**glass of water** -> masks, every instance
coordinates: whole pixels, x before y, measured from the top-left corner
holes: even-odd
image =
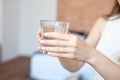
[[[67,33],[69,28],[69,23],[68,22],[60,21],[46,20],[40,20],[41,30],[41,35],[42,39],[48,39],[50,38],[45,38],[43,35],[44,33],[49,32],[56,32]]]

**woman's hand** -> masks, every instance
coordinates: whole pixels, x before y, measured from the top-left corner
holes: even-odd
[[[39,46],[40,50],[42,50],[46,52],[50,55],[58,57],[62,57],[71,59],[78,60],[85,62],[91,58],[91,52],[93,48],[91,47],[86,43],[82,41],[76,36],[72,34],[68,34],[55,32],[48,32],[50,33],[45,33],[44,36],[48,38],[50,38],[53,40],[40,40],[39,38],[40,42]],[[40,38],[40,33],[38,35]],[[42,45],[44,46],[41,46]]]
[[[41,35],[41,31],[40,29],[37,33],[37,37],[39,44],[42,39]],[[42,48],[42,45],[40,44],[38,45],[39,47],[40,52],[43,52],[41,48]]]

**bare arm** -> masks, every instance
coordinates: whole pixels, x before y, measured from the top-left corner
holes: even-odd
[[[85,62],[89,64],[103,77],[107,80],[120,80],[120,65],[118,65],[113,62],[108,58],[94,48],[96,43],[100,36],[100,33],[99,35],[98,39],[97,39],[96,39],[95,35],[98,35],[97,32],[99,32],[98,30],[96,33],[93,32],[94,33],[90,32],[92,33],[88,36],[92,36],[93,40],[92,41],[89,37],[85,42],[79,39],[75,35],[69,34],[59,33],[55,32],[51,32],[44,34],[44,36],[49,38],[53,38],[56,40],[46,40],[39,42],[45,45],[49,45],[50,46],[46,46],[42,48],[44,50],[49,52],[48,54],[52,56],[63,57],[64,57],[65,60],[62,59],[64,58],[60,58],[64,61],[63,64],[66,68],[67,65],[67,69],[71,70],[69,71],[73,71],[78,70],[75,68],[79,68],[81,67],[79,61],[80,62]],[[76,61],[72,63],[69,59],[76,60]],[[99,31],[100,29],[102,30],[103,29],[98,26],[99,27]],[[100,23],[98,24],[98,23],[94,25],[100,25]],[[95,29],[95,27],[93,31],[97,31]],[[66,60],[65,58],[70,58]],[[100,32],[101,33],[103,31],[100,31]],[[94,36],[91,35],[93,34]],[[95,44],[93,44],[94,42]],[[77,62],[78,60],[79,62]],[[103,22],[104,24],[104,21]],[[96,41],[93,41],[94,40]],[[78,67],[75,67],[76,66]]]
[[[91,53],[93,53],[92,58],[91,60],[88,60],[88,63],[93,67],[94,67],[95,70],[106,80],[120,80],[120,65],[116,64],[109,59],[105,56],[99,52],[95,50]]]
[[[103,29],[106,24],[106,20],[103,18],[99,18],[95,24],[94,25],[89,35],[85,41],[86,42],[92,46],[92,47],[96,47],[97,44],[101,35]],[[79,70],[84,64],[84,62],[82,62],[78,61],[65,58],[59,58],[61,62],[61,63],[64,67],[70,71],[74,72],[75,71]]]

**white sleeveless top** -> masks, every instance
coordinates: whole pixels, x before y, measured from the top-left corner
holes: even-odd
[[[96,48],[96,49],[102,53],[110,59],[116,63],[118,63],[118,57],[120,57],[120,18],[117,19],[108,21],[106,26],[105,29],[104,29],[98,44]],[[105,80],[98,74],[97,74],[94,80]]]

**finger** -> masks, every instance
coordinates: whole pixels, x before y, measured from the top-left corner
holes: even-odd
[[[39,48],[42,48],[43,45],[39,44],[39,46],[38,44]]]
[[[53,46],[58,46],[71,47],[75,47],[75,43],[71,41],[67,41],[59,40],[40,40],[40,44],[44,45]]]
[[[71,53],[57,53],[51,52],[47,52],[47,54],[53,56],[58,57],[62,57],[72,59],[74,59],[74,55]]]
[[[41,40],[41,30],[38,30],[37,35],[38,36],[36,36],[38,40]]]
[[[56,52],[61,53],[71,53],[69,52],[74,53],[76,52],[76,49],[72,47],[50,47],[46,46],[48,47],[45,46],[41,48],[43,50],[47,52],[54,52],[58,53]]]
[[[41,49],[43,45],[39,44],[38,47],[39,51],[42,52],[44,51]]]
[[[68,40],[72,38],[73,37],[75,37],[73,35],[64,33],[54,32],[48,32],[43,34],[45,35],[43,36],[55,39]]]

